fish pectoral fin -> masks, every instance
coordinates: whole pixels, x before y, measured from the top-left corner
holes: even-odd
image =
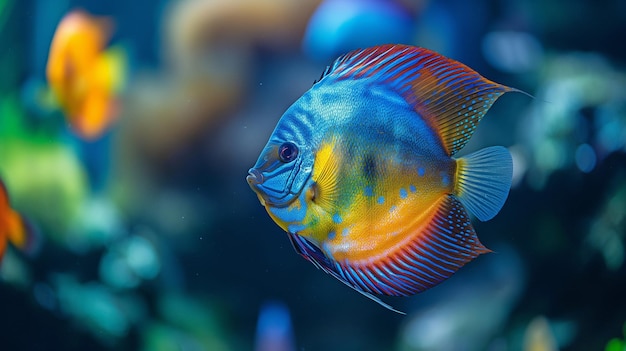
[[[319,207],[328,211],[335,206],[336,198],[339,194],[338,183],[338,178],[340,163],[341,161],[339,152],[337,152],[337,145],[339,141],[338,137],[334,136],[327,142],[323,143],[315,154],[314,167],[312,177],[314,182],[312,186],[310,200],[317,204]]]
[[[477,151],[457,160],[455,193],[466,208],[480,220],[485,221],[491,219],[499,212],[507,198],[511,184],[513,167],[511,155],[506,148],[499,146],[493,146]]]
[[[341,267],[334,261],[329,258],[318,248],[306,239],[297,234],[291,233],[287,233],[290,241],[296,252],[309,261],[318,268],[329,274],[351,288],[389,310],[404,315],[406,313],[394,308],[369,292],[365,291],[346,279],[341,273]]]

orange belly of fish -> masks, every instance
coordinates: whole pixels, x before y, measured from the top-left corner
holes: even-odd
[[[380,211],[376,211],[374,215],[363,221],[343,227],[337,227],[337,233],[334,238],[326,240],[324,244],[325,251],[338,262],[348,262],[353,265],[370,264],[385,258],[397,252],[419,237],[432,220],[445,196],[442,195],[432,201],[430,206],[417,206],[413,203],[408,202],[391,210],[383,216],[376,216]]]

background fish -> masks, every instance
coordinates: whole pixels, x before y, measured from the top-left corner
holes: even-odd
[[[496,99],[504,93],[517,90],[489,81],[464,65],[426,49],[401,45],[384,45],[351,52],[339,58],[325,70],[318,82],[284,113],[255,165],[246,179],[274,221],[287,232],[297,252],[317,266],[349,286],[389,308],[372,294],[407,296],[423,291],[443,281],[476,256],[490,251],[479,242],[466,209],[483,222],[495,216],[504,204],[511,184],[513,160],[505,147],[489,147],[458,159],[452,157],[467,143],[479,122]]]
[[[263,304],[260,309],[256,328],[254,351],[296,351],[293,333],[293,329],[289,310],[287,306],[281,302],[277,301],[268,301]]]
[[[126,61],[125,52],[119,47],[106,48],[111,34],[112,22],[105,18],[94,17],[82,10],[76,10],[67,14],[58,25],[50,47],[46,71],[48,83],[56,101],[77,134],[84,139],[93,139],[99,137],[110,125],[117,116],[117,96],[123,84],[126,70]]]
[[[9,201],[8,192],[2,180],[0,178],[0,263],[7,247],[7,243],[10,242],[15,246],[25,251],[29,251],[32,247],[34,235],[30,225],[19,213],[12,209]]]

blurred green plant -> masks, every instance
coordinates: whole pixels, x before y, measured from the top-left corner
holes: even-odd
[[[191,350],[203,350],[222,351],[238,349],[237,345],[231,345],[232,337],[222,325],[221,320],[208,298],[174,293],[166,293],[158,298],[158,308],[160,316],[160,321],[153,321],[144,325],[142,336],[143,346],[140,350],[153,351],[173,351],[180,350],[182,345]]]
[[[10,6],[12,5],[12,1],[8,0],[0,0],[0,31],[4,26],[5,21],[6,23],[6,18],[7,18],[10,11]]]
[[[610,340],[609,341],[606,346],[604,350],[607,351],[626,351],[626,323],[624,323],[623,329],[622,334],[623,332],[622,338],[614,338]]]
[[[0,175],[9,189],[12,203],[29,218],[42,228],[46,235],[63,242],[71,241],[70,235],[88,195],[88,182],[85,170],[74,150],[62,140],[57,131],[51,131],[46,128],[37,128],[29,123],[16,94],[10,94],[0,99]]]

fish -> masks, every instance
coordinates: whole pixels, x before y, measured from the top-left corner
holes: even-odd
[[[469,212],[482,222],[493,218],[504,205],[510,189],[512,176],[512,157],[504,146],[491,146],[458,158],[454,156],[463,148],[490,107],[504,93],[522,91],[490,81],[463,64],[427,49],[408,45],[388,44],[348,52],[335,60],[312,86],[284,112],[255,164],[249,171],[246,180],[273,221],[286,232],[296,252],[325,272],[388,309],[402,313],[381,300],[378,296],[411,296],[439,284],[476,257],[491,251],[481,243],[472,225]]]
[[[126,53],[119,45],[107,49],[113,25],[109,18],[93,16],[82,10],[74,10],[64,16],[57,27],[51,43],[46,68],[46,76],[51,93],[75,133],[84,140],[94,140],[101,136],[115,120],[119,112],[119,94],[124,84],[126,73]]]
[[[266,301],[261,307],[258,317],[256,329],[255,342],[254,351],[295,351],[294,335],[293,327],[288,307],[283,303],[279,301]]]
[[[32,251],[35,235],[32,225],[18,212],[13,209],[10,204],[8,192],[4,182],[0,178],[0,264],[9,242],[14,246],[26,252]]]

